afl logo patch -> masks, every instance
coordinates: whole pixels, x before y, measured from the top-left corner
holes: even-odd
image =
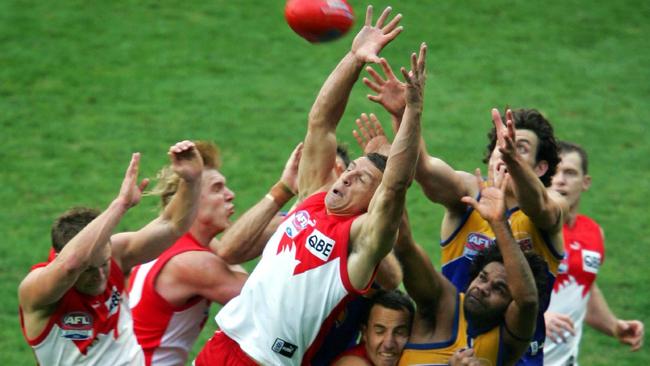
[[[291,238],[293,238],[304,229],[309,225],[314,226],[315,224],[314,220],[310,220],[310,216],[308,212],[304,210],[295,213],[289,224],[285,229],[285,233]]]
[[[483,234],[479,233],[470,233],[467,238],[465,245],[464,252],[464,256],[471,259],[475,257],[479,252],[489,247],[494,242],[491,238]]]
[[[93,335],[93,318],[89,313],[79,311],[77,312],[73,312],[67,313],[62,317],[61,322],[62,337],[74,340],[83,340],[91,338]]]

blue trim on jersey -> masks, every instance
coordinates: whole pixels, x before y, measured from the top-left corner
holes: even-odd
[[[440,246],[443,247],[450,243],[449,242],[453,240],[458,233],[463,227],[469,218],[474,209],[472,208],[474,207],[469,206],[462,218],[461,221],[457,227],[447,239],[443,240],[440,241]],[[476,198],[477,201],[479,201],[481,196],[479,192]]]
[[[417,343],[419,344],[411,343],[407,343],[404,348],[405,349],[425,350],[442,348],[447,347],[451,345],[456,341],[458,332],[460,313],[460,295],[457,291],[456,297],[455,316],[453,325],[452,330],[452,335],[451,339],[442,342],[426,343]]]

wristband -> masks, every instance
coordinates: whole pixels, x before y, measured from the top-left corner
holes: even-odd
[[[266,195],[265,198],[271,199],[274,202],[281,207],[292,198],[294,194],[284,182],[278,181],[270,190]]]

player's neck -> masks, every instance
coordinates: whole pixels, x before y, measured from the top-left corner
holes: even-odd
[[[214,230],[207,230],[207,228],[200,225],[193,225],[189,231],[190,233],[196,240],[201,246],[208,247],[211,241],[216,235],[217,233],[214,232]]]
[[[579,202],[576,202],[576,204],[570,207],[569,211],[565,220],[565,222],[569,227],[573,227],[575,225],[577,218],[579,206]]]

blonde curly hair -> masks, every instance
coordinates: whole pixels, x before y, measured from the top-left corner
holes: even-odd
[[[180,178],[173,170],[171,165],[167,165],[158,172],[156,177],[157,181],[156,186],[148,193],[151,195],[159,195],[161,198],[161,204],[164,209],[171,200],[178,189]],[[219,149],[214,142],[197,140],[198,141],[194,141],[196,147],[203,160],[204,169],[219,169],[221,164]]]

